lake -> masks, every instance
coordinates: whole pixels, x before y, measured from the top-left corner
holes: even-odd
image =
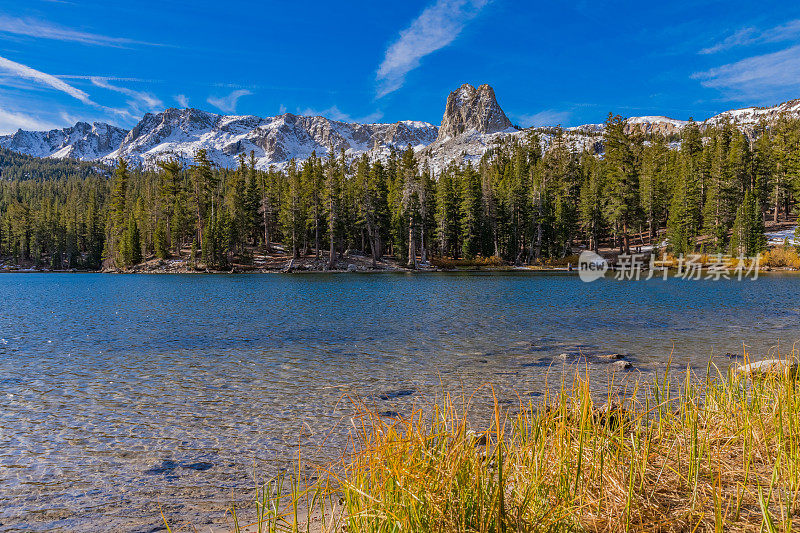
[[[647,377],[663,368],[671,352],[675,368],[693,367],[703,373],[711,356],[748,351],[763,357],[778,344],[785,353],[800,336],[800,276],[764,274],[756,281],[703,281],[671,280],[581,282],[576,275],[521,272],[498,273],[225,275],[2,274],[0,282],[0,531],[154,531],[160,526],[159,505],[171,516],[192,522],[201,532],[224,523],[223,512],[233,498],[247,497],[255,482],[293,466],[299,447],[311,461],[325,461],[344,443],[354,398],[386,414],[404,413],[445,391],[468,394],[489,383],[505,405],[536,400],[549,383],[560,380],[566,366],[559,354],[586,354],[589,370],[606,379],[612,366],[596,356],[620,352],[635,364],[624,379]]]

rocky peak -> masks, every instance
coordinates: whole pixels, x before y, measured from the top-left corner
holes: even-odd
[[[460,88],[450,93],[447,99],[446,108],[438,135],[438,140],[454,137],[468,131],[473,130],[479,133],[493,133],[505,130],[513,126],[497,102],[494,91],[489,85],[484,84],[476,88],[469,84],[463,84]]]

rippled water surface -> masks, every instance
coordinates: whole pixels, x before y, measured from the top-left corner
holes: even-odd
[[[772,275],[753,282],[670,281],[581,283],[576,276],[521,273],[392,275],[388,274],[180,276],[130,276],[79,274],[3,274],[0,282],[0,531],[151,531],[159,527],[159,504],[175,518],[192,522],[201,532],[224,523],[223,513],[232,496],[239,497],[259,478],[291,466],[299,446],[322,459],[344,440],[351,396],[387,412],[403,412],[443,391],[472,391],[484,384],[493,384],[504,402],[535,398],[565,366],[558,354],[586,354],[593,372],[607,373],[609,366],[596,355],[624,352],[635,365],[629,376],[661,369],[672,350],[676,366],[704,368],[711,355],[742,352],[743,342],[760,356],[779,343],[784,350],[800,337],[800,277]],[[317,446],[328,436],[328,448]]]

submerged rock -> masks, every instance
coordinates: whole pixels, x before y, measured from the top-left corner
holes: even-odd
[[[787,374],[793,377],[796,376],[798,368],[798,362],[795,360],[769,359],[741,365],[736,369],[738,373],[756,377],[777,376]]]
[[[392,391],[388,391],[384,393],[379,396],[380,399],[385,401],[413,395],[417,391],[414,389],[399,389]]]
[[[202,472],[208,470],[214,466],[214,463],[204,461],[191,463],[180,463],[176,461],[167,459],[162,461],[161,465],[154,466],[144,471],[145,474],[154,475],[167,474],[168,476],[177,477],[172,473],[180,467],[181,468],[198,471]]]
[[[594,358],[589,350],[587,350],[585,346],[578,346],[573,348],[574,351],[560,353],[556,358],[557,359],[568,362],[578,362],[585,363]]]
[[[611,365],[615,370],[628,370],[633,368],[633,364],[630,361],[618,360]]]
[[[144,471],[145,474],[152,475],[167,474],[173,471],[180,466],[178,462],[171,460],[166,459],[162,461],[161,465],[154,466]]]
[[[204,471],[208,470],[214,466],[212,462],[198,462],[194,463],[181,465],[184,468],[189,469],[197,471]]]

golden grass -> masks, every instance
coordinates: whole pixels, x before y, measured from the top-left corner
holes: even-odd
[[[544,259],[540,262],[541,266],[550,267],[559,267],[563,268],[570,265],[576,269],[579,261],[579,254],[572,254],[564,257],[554,258],[550,258]]]
[[[800,256],[798,253],[797,248],[785,246],[781,247],[772,248],[765,252],[762,257],[762,264],[770,267],[800,269]]]
[[[497,256],[484,257],[479,256],[472,259],[455,259],[444,257],[436,257],[430,259],[430,264],[438,268],[447,269],[469,268],[482,267],[500,267],[508,265],[503,259]]]
[[[259,522],[249,531],[341,531],[354,532],[667,531],[790,531],[800,529],[800,391],[793,375],[778,375],[754,382],[744,376],[710,367],[705,377],[686,372],[677,383],[664,376],[616,395],[613,384],[604,395],[593,394],[589,375],[581,373],[536,404],[519,405],[513,412],[501,410],[496,401],[493,416],[482,426],[470,423],[467,407],[457,408],[449,398],[408,418],[388,420],[364,409],[353,420],[353,450],[339,467],[331,468],[322,480],[302,489],[296,484],[287,491],[270,489],[259,492]],[[304,498],[306,506],[326,520],[315,525],[298,519],[297,500]],[[281,497],[292,503],[279,515]]]
[[[712,266],[723,267],[732,270],[741,265],[747,268],[752,266],[752,258],[740,258],[735,256],[703,253],[687,254],[682,257],[671,254],[666,254],[657,257],[656,262],[657,266],[665,266],[671,268],[688,268],[689,264],[699,265],[705,268]],[[763,254],[759,266],[765,266]]]

